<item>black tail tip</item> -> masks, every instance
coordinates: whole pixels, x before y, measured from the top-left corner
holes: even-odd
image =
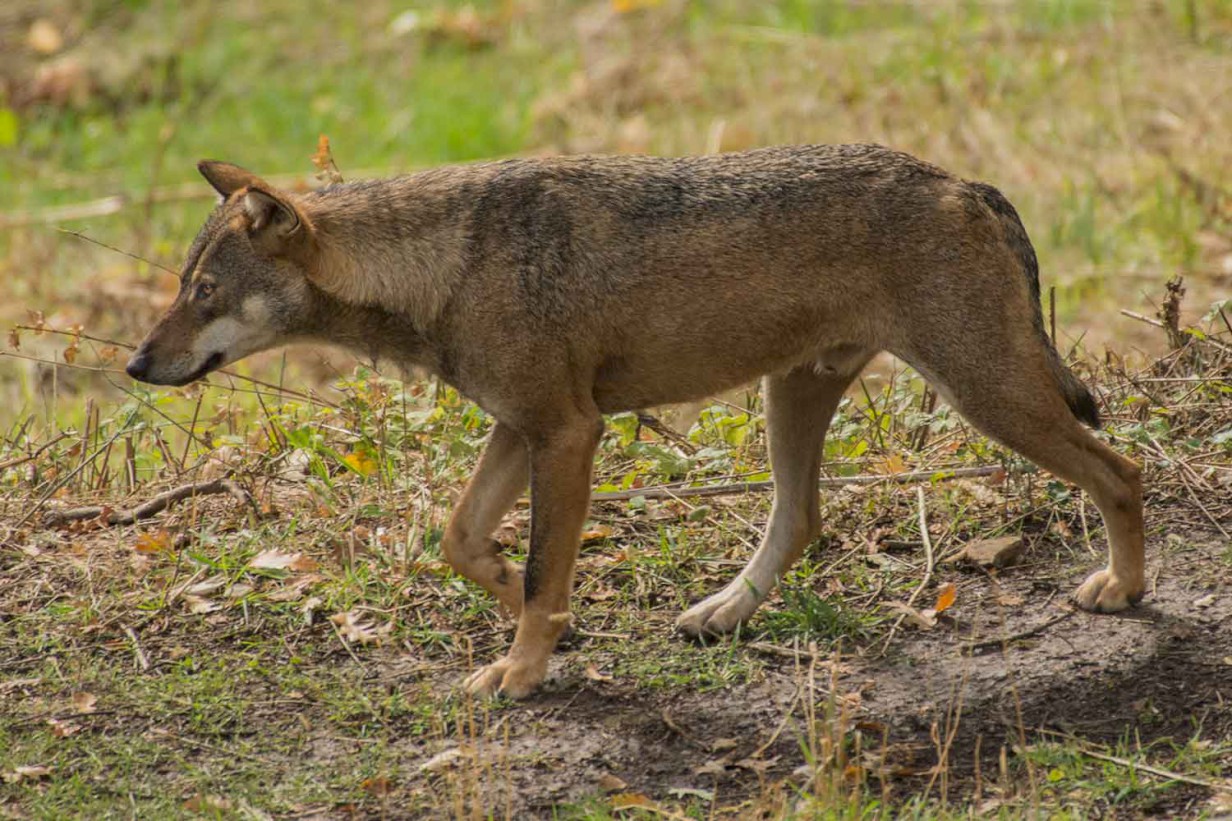
[[[1082,422],[1094,429],[1098,429],[1102,426],[1099,410],[1093,394],[1084,386],[1080,385],[1070,396],[1068,403],[1075,416]]]

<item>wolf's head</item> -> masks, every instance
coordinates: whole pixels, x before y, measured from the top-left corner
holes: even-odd
[[[308,296],[306,266],[314,247],[313,226],[289,195],[279,192],[238,165],[203,160],[197,168],[223,198],[191,245],[182,273],[179,292],[172,306],[147,336],[126,366],[129,376],[152,384],[185,385],[224,365],[285,342],[302,315]]]

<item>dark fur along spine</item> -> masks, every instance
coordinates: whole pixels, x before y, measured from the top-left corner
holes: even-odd
[[[1065,364],[1045,330],[1042,312],[1038,260],[1026,230],[1016,210],[998,189],[985,183],[971,183],[972,187],[988,207],[995,213],[1003,225],[1007,239],[1022,263],[1029,284],[1034,311],[1033,321],[1048,352],[1049,362],[1054,376],[1070,409],[1079,420],[1097,430],[1101,423],[1099,411],[1092,393]]]

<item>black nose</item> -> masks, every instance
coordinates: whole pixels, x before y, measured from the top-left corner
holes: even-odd
[[[135,379],[140,380],[144,378],[149,368],[149,356],[143,351],[137,351],[130,359],[126,367],[126,371],[129,376]]]

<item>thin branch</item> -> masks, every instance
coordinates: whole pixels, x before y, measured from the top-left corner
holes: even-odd
[[[879,475],[864,474],[844,477],[822,477],[818,483],[818,487],[840,487],[850,485],[868,485],[886,482],[900,484],[989,476],[1001,473],[1025,474],[1036,472],[1033,467],[1010,469],[1000,465],[984,465],[980,466]],[[704,497],[766,492],[772,491],[775,485],[772,480],[689,487],[657,486],[621,491],[597,492],[591,495],[593,501],[614,501],[627,500],[639,497],[656,500],[695,497]]]
[[[61,233],[73,236],[85,241],[138,261],[140,261],[176,276],[180,276],[180,272],[161,264],[95,239],[83,233],[76,231],[57,227],[56,230]]]
[[[49,441],[40,446],[32,453],[26,456],[15,458],[4,462],[0,462],[0,472],[29,462],[35,460],[41,456],[46,450],[69,436],[71,434],[62,432]]]
[[[920,594],[929,585],[935,566],[935,557],[931,537],[929,533],[926,512],[924,488],[917,485],[918,523],[926,557],[926,563],[924,575],[921,583],[913,592],[907,602],[907,607],[912,607]]]
[[[50,526],[81,520],[100,519],[107,525],[124,525],[152,517],[172,504],[191,497],[222,493],[229,493],[245,504],[252,505],[252,499],[249,493],[233,481],[225,478],[202,483],[187,484],[159,494],[146,502],[130,510],[116,511],[99,506],[90,506],[60,511],[50,511],[44,517],[44,524]]]

